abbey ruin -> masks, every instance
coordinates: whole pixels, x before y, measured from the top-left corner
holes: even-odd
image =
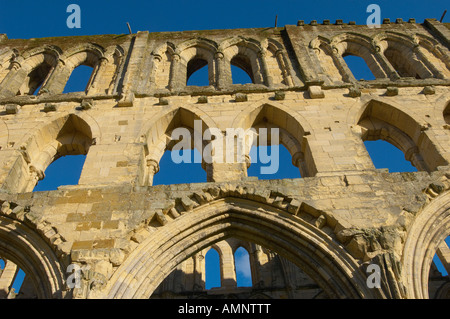
[[[444,240],[450,235],[450,25],[431,19],[420,22],[385,19],[379,28],[328,20],[271,28],[171,32],[28,39],[11,39],[0,33],[0,257],[5,263],[0,275],[0,298],[400,298],[450,298],[450,279],[438,272],[432,260],[436,254],[450,273],[450,251]],[[202,132],[213,127],[226,134],[226,128],[279,128],[279,142],[287,148],[302,178],[261,180],[246,174],[250,163],[249,148],[243,149],[247,162],[203,162],[208,182],[153,186],[153,177],[165,168],[159,165],[163,153],[173,147],[171,132],[180,126],[194,133],[196,121],[201,121]],[[45,177],[45,169],[60,156],[87,154],[78,185],[62,186],[54,191],[32,192],[37,183]],[[399,148],[418,171],[411,173],[391,173],[384,169],[376,169],[363,142],[382,139]],[[238,247],[248,250],[253,287],[237,287],[233,255]],[[205,289],[205,253],[212,247],[219,253],[221,262],[221,287]],[[85,92],[62,93],[73,70],[82,64],[93,68]],[[357,80],[343,58],[349,55],[362,57],[376,79]],[[209,86],[187,86],[187,79],[200,68],[207,66]],[[248,84],[233,84],[230,65],[243,69],[253,81]],[[19,294],[10,286],[20,268],[26,275]],[[379,268],[380,286],[370,285],[373,265]],[[201,152],[204,145],[195,145]]]

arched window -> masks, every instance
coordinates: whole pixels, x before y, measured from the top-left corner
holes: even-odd
[[[254,83],[254,79],[251,64],[248,57],[242,55],[238,55],[233,57],[230,62],[231,66],[232,80],[233,84],[239,84]]]
[[[235,251],[234,256],[236,279],[237,287],[252,287],[252,278],[251,273],[250,260],[248,252],[244,247],[240,247]]]
[[[50,164],[47,168],[45,172],[45,178],[38,183],[34,189],[34,191],[45,191],[56,190],[59,186],[66,185],[77,185],[80,177],[83,166],[85,161],[86,155],[68,155],[59,158]]]
[[[373,100],[365,108],[358,123],[363,129],[361,137],[363,141],[376,141],[380,140],[388,142],[403,152],[403,157],[408,161],[419,171],[432,171],[441,166],[447,165],[446,161],[442,156],[440,151],[415,119],[401,110],[397,108],[382,102]],[[386,155],[386,151],[382,149],[379,154],[382,158],[387,159],[392,163],[392,159]],[[404,170],[393,169],[393,171],[406,171]],[[380,143],[376,145],[384,145]]]
[[[365,141],[364,143],[374,165],[378,169],[385,168],[389,169],[389,172],[414,172],[418,169],[412,165],[411,162],[407,161],[402,151],[388,142],[381,140],[375,141]]]
[[[292,156],[283,144],[277,144],[279,145],[267,146],[262,145],[258,146],[252,146],[249,155],[251,160],[251,164],[247,171],[248,176],[256,176],[260,179],[272,179],[295,178],[301,178],[300,169],[292,164]],[[275,170],[274,174],[264,174],[262,168],[263,167],[268,167],[272,166]],[[276,153],[276,148],[278,148],[278,156]]]
[[[193,58],[188,62],[187,66],[186,81],[186,85],[191,86],[207,86],[210,84],[208,71],[208,63],[206,60],[199,58]]]
[[[413,77],[417,79],[421,79],[421,77],[411,64],[408,58],[397,49],[388,48],[384,53],[385,56],[397,72],[401,77]]]
[[[37,95],[41,87],[48,76],[52,68],[50,64],[45,61],[39,65],[30,72],[27,77],[25,81],[22,85],[20,89],[17,93],[17,95]]]
[[[353,74],[354,78],[358,80],[373,80],[376,78],[375,77],[365,61],[362,57],[354,55],[348,54],[349,55],[344,55],[343,58],[349,68]]]
[[[184,150],[176,151],[166,150],[159,163],[159,172],[153,176],[153,185],[164,185],[188,183],[198,183],[207,181],[206,173],[204,169],[202,168],[201,163],[195,163],[194,158],[200,158],[199,150],[195,149],[193,150]],[[175,157],[183,158],[185,156],[190,159],[190,162],[183,162],[177,163],[179,160],[174,161]]]
[[[77,92],[81,92],[86,91],[94,70],[92,67],[85,65],[80,65],[74,69],[71,74],[69,79],[66,84],[63,93]]]
[[[213,248],[208,250],[205,256],[205,289],[210,289],[216,287],[221,287],[221,266],[219,253]]]

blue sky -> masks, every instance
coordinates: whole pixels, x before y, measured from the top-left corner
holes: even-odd
[[[381,19],[388,18],[394,21],[397,17],[406,20],[412,18],[421,23],[426,18],[440,19],[444,10],[448,8],[448,1],[378,1],[372,0],[318,1],[284,0],[274,1],[263,0],[255,1],[242,0],[218,1],[143,1],[129,0],[125,2],[115,0],[91,1],[63,1],[59,0],[45,1],[12,1],[0,0],[0,33],[6,33],[9,38],[28,38],[104,34],[119,34],[128,33],[127,22],[129,22],[133,32],[142,31],[154,32],[196,30],[274,27],[276,14],[278,26],[295,25],[299,19],[308,23],[312,20],[322,21],[327,18],[333,22],[337,19],[341,19],[345,22],[354,21],[358,24],[365,24],[369,14],[366,10],[369,4],[378,4],[381,9]],[[65,157],[53,163],[46,172],[47,178],[39,184],[35,190],[55,189],[60,184],[76,184],[83,164],[83,157]],[[160,167],[167,167],[155,176],[155,184],[164,184],[202,181],[206,181],[206,174],[197,163],[188,168],[171,163],[169,152],[161,160]],[[389,168],[391,172],[414,170],[409,163],[404,161],[404,155],[396,148],[388,144],[380,151],[380,147],[383,143],[367,142],[366,146],[371,155],[378,153],[378,158],[372,157],[374,163],[377,168]],[[298,170],[292,166],[289,155],[285,149],[280,148],[281,162],[281,171],[275,176],[258,176],[258,165],[253,163],[249,170],[249,175],[265,178],[287,178],[300,177]],[[81,29],[71,29],[67,27],[66,20],[70,14],[66,10],[69,4],[78,4],[81,9]],[[83,89],[83,79],[90,70],[85,68],[72,76],[66,91],[77,91]],[[360,72],[354,77],[368,79],[372,76],[364,70],[364,66],[358,65],[358,61],[346,61],[356,65],[350,69]],[[59,172],[69,170],[74,172],[71,181],[58,182]],[[201,82],[203,69],[192,76],[193,84]],[[241,74],[236,81],[245,81],[245,75]],[[445,17],[444,22],[450,22],[450,12]]]
[[[426,18],[440,18],[449,1],[424,1],[412,0],[408,1],[346,0],[339,1],[329,0],[316,1],[284,0],[275,1],[267,0],[191,1],[184,0],[172,1],[141,1],[131,0],[125,1],[110,0],[88,1],[84,0],[20,1],[11,1],[1,0],[0,33],[7,33],[10,38],[24,38],[75,35],[104,34],[115,34],[128,33],[126,22],[130,23],[133,32],[146,30],[152,32],[214,29],[274,27],[275,18],[278,14],[278,26],[289,24],[296,24],[298,20],[316,20],[320,22],[325,19],[335,20],[354,21],[358,24],[365,24],[368,16],[366,9],[369,4],[378,4],[381,9],[381,17],[393,20],[400,18],[407,20],[414,17],[420,23]],[[79,4],[82,14],[81,29],[68,29],[65,24],[69,14],[66,11],[68,4]],[[449,13],[444,21],[449,21]]]

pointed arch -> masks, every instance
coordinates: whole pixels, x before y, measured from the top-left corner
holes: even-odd
[[[176,57],[172,64],[171,81],[177,82],[175,84],[171,84],[170,87],[182,87],[186,86],[190,76],[195,72],[205,66],[208,66],[208,79],[210,87],[216,85],[216,69],[214,56],[217,49],[217,44],[211,40],[199,37],[185,41],[177,45],[174,55]]]
[[[320,36],[314,39],[310,42],[310,46],[315,52],[321,62],[322,67],[332,81],[341,80],[351,82],[356,80],[351,69],[348,66],[344,58],[348,56],[355,56],[363,59],[365,63],[375,78],[383,78],[387,77],[387,73],[384,69],[383,64],[380,60],[373,45],[371,38],[362,34],[351,32],[346,32],[337,35],[330,39]]]
[[[94,82],[102,64],[104,65],[108,64],[108,59],[105,55],[105,50],[102,46],[92,43],[80,43],[64,51],[59,58],[59,62],[52,76],[46,84],[44,89],[51,94],[58,94],[63,93],[65,87],[74,69],[82,65],[92,68],[92,71],[90,77],[86,82],[87,82],[84,92],[88,94],[90,88]]]
[[[13,56],[11,70],[3,81],[4,86],[2,91],[9,95],[30,95],[38,93],[38,88],[42,88],[49,80],[51,75],[57,64],[62,51],[59,47],[47,45],[28,50],[17,56]]]
[[[307,122],[300,114],[294,113],[279,103],[272,102],[264,104],[255,104],[240,112],[236,117],[232,125],[233,128],[242,128],[245,130],[249,130],[253,128],[258,131],[261,128],[268,128],[268,134],[272,128],[278,128],[280,141],[272,141],[276,143],[278,142],[286,147],[292,157],[292,162],[294,166],[299,167],[301,176],[306,177],[316,175],[316,170],[313,157],[309,148],[306,136],[310,134],[312,131]],[[254,141],[252,140],[246,143],[247,148],[244,153],[249,155],[250,148]],[[267,143],[272,143],[269,134]]]
[[[407,294],[407,298],[414,299],[425,299],[429,298],[428,291],[428,281],[430,268],[433,257],[438,247],[450,233],[450,192],[447,190],[436,197],[418,214],[416,216],[411,226],[408,230],[402,256],[403,273]]]
[[[226,74],[231,74],[231,64],[245,71],[254,84],[267,84],[267,68],[264,66],[265,62],[263,56],[265,51],[262,47],[260,42],[254,39],[237,36],[222,41],[219,46],[218,51],[223,53],[224,59],[227,66],[226,70]]]
[[[170,224],[154,232],[133,251],[112,277],[105,291],[106,298],[149,298],[154,290],[177,265],[190,256],[215,243],[227,238],[232,237],[261,244],[292,261],[301,268],[333,298],[372,298],[374,292],[367,288],[364,275],[355,260],[338,244],[320,230],[309,224],[278,209],[271,208],[251,200],[239,200],[230,197],[198,207],[179,217]]]
[[[34,289],[34,292],[38,298],[43,299],[64,298],[63,293],[65,289],[64,265],[60,262],[52,248],[39,236],[35,230],[31,229],[24,223],[6,216],[0,215],[0,255],[13,262],[21,268],[29,279]]]
[[[55,160],[62,156],[71,155],[87,154],[90,147],[100,136],[100,131],[96,122],[86,115],[79,116],[73,113],[69,113],[63,115],[59,114],[43,123],[39,124],[24,137],[18,144],[18,160],[14,162],[9,175],[6,179],[5,186],[16,192],[31,191],[39,180],[44,178],[45,169]],[[22,173],[14,174],[14,170]]]
[[[419,43],[415,37],[401,33],[389,31],[384,31],[377,34],[373,37],[374,46],[382,53],[399,76],[404,77],[412,77],[420,79],[426,79],[424,78],[434,77],[434,75],[423,61],[423,55],[416,49],[419,47]]]
[[[410,161],[418,170],[431,171],[435,170],[438,166],[447,165],[447,161],[442,156],[438,147],[429,137],[426,133],[426,127],[422,125],[413,117],[405,112],[399,107],[377,100],[370,100],[362,109],[357,124],[363,128],[362,140],[373,140],[382,139],[389,142],[401,150],[405,155],[406,160]]]
[[[153,175],[159,171],[159,163],[161,158],[166,150],[171,150],[176,142],[171,140],[172,131],[177,128],[184,128],[188,130],[192,139],[190,144],[202,155],[205,145],[209,141],[204,141],[202,137],[206,129],[216,127],[214,121],[202,111],[198,109],[189,109],[178,107],[165,112],[159,116],[153,121],[144,127],[141,131],[139,140],[145,144],[143,156],[148,164],[143,168],[143,171],[141,183],[145,185],[151,185],[153,180]],[[201,144],[200,146],[194,138],[200,136]],[[202,161],[204,160],[202,156]]]

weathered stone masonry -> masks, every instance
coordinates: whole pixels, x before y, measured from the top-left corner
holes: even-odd
[[[7,261],[0,278],[0,298],[201,298],[205,297],[306,298],[449,298],[450,280],[437,274],[431,260],[436,252],[446,268],[450,271],[450,251],[443,241],[450,233],[450,53],[450,26],[429,18],[422,23],[397,19],[396,23],[385,20],[379,29],[340,21],[292,25],[278,28],[171,32],[32,39],[10,39],[0,34],[0,203],[0,257]],[[184,127],[193,132],[195,119],[202,121],[202,133],[208,128],[217,128],[225,134],[227,128],[280,128],[280,141],[289,151],[303,178],[261,181],[247,175],[248,163],[203,163],[209,182],[162,186],[151,186],[164,151],[174,146],[169,139],[174,128]],[[32,192],[48,165],[62,155],[88,154],[77,186],[62,186],[56,191]],[[393,173],[375,169],[363,141],[384,139],[402,150],[406,158],[418,169],[418,173]],[[221,254],[222,288],[205,290],[204,255],[210,246]],[[233,253],[241,245],[250,253],[253,287],[236,287]],[[81,64],[94,68],[84,92],[62,93],[72,71]],[[349,55],[361,56],[377,79],[369,81],[356,79],[342,57]],[[186,86],[188,76],[207,64],[209,87]],[[381,288],[368,288],[366,268],[373,263],[381,268]],[[68,282],[68,265],[83,267],[81,285],[73,290]],[[231,64],[244,70],[254,83],[242,85],[232,83]],[[18,267],[27,274],[20,294],[15,297],[10,285]]]

